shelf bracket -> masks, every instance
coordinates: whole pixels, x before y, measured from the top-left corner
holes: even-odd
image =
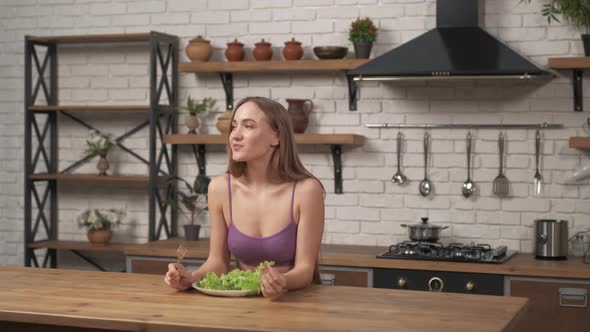
[[[574,99],[574,111],[577,112],[582,112],[583,110],[583,70],[581,69],[574,69],[573,72],[573,77]]]
[[[195,144],[197,145],[192,145],[193,153],[196,159],[196,160],[198,167],[199,175],[206,175],[206,148],[205,144]]]
[[[347,72],[345,72],[348,84],[349,104],[349,111],[356,111],[357,109],[357,85],[352,76],[348,75],[347,76]]]
[[[226,97],[226,110],[229,111],[233,110],[233,77],[232,73],[223,72],[219,72],[220,76],[222,82]]]
[[[334,174],[335,194],[343,194],[343,188],[342,181],[343,183],[342,174],[341,151],[341,145],[331,145],[331,149],[334,166]]]

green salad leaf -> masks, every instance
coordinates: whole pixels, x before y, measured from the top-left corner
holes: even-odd
[[[235,269],[226,274],[222,274],[221,276],[217,276],[214,272],[208,272],[204,278],[199,281],[198,285],[202,288],[217,290],[246,290],[255,291],[260,295],[260,287],[262,274],[262,270],[266,267],[269,267],[275,264],[274,261],[263,261],[254,271]]]

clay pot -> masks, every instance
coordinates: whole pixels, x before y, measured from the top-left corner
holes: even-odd
[[[253,55],[257,62],[258,61],[267,61],[271,59],[273,54],[273,50],[271,46],[271,43],[267,42],[263,39],[259,42],[255,43],[255,47],[253,51]]]
[[[293,125],[293,129],[295,133],[304,133],[309,123],[309,115],[313,108],[313,102],[308,99],[287,99],[288,104],[288,108],[287,110]]]
[[[219,117],[218,115],[216,126],[220,133],[224,134],[225,135],[229,132],[231,112],[223,112]]]
[[[242,61],[244,58],[245,52],[243,46],[245,45],[235,39],[233,40],[235,41],[227,43],[227,47],[225,51],[225,55],[228,61]]]
[[[184,121],[185,126],[189,129],[188,133],[191,134],[195,134],[197,133],[196,130],[200,125],[200,123],[196,115],[190,115],[185,118],[185,123]]]
[[[210,44],[210,41],[203,38],[200,35],[195,38],[189,41],[185,51],[187,55],[191,61],[199,61],[203,62],[209,60],[212,53],[212,48]]]
[[[111,230],[109,229],[97,229],[99,230],[94,230],[88,231],[87,236],[88,240],[93,244],[100,245],[104,245],[108,243],[109,243],[112,238],[113,234]]]
[[[99,171],[99,176],[106,176],[107,174],[107,172],[106,172],[109,168],[110,166],[108,161],[106,158],[106,156],[101,156],[98,161],[96,166]]]
[[[293,37],[290,41],[285,42],[285,46],[282,51],[283,57],[284,55],[285,60],[298,60],[302,58],[303,54],[303,49],[301,46],[301,42],[296,41]]]

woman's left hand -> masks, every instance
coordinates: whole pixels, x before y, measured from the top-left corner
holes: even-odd
[[[279,272],[271,267],[266,267],[263,271],[261,283],[261,289],[263,296],[269,298],[273,298],[278,296],[286,290],[286,280],[284,276]]]

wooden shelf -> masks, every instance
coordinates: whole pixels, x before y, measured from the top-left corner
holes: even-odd
[[[360,145],[364,143],[365,137],[360,135],[352,134],[296,134],[295,137],[297,144],[309,144],[346,145]],[[167,144],[194,144],[215,145],[226,144],[226,137],[223,135],[200,135],[179,134],[175,135],[166,135],[163,141]]]
[[[571,148],[586,149],[590,149],[590,137],[570,137],[569,140],[569,147]]]
[[[287,71],[300,72],[351,70],[366,63],[368,59],[337,59],[335,60],[298,60],[248,61],[224,62],[184,62],[179,64],[179,71],[189,73],[217,73],[222,72],[226,73],[249,72],[282,72]]]
[[[51,36],[29,36],[29,40],[34,42],[57,43],[107,43],[130,42],[146,42],[150,40],[150,33],[134,33],[130,34],[107,34],[85,35],[73,35]]]
[[[590,57],[561,57],[557,58],[548,58],[548,66],[553,69],[579,69],[590,68]]]
[[[548,58],[548,66],[553,69],[568,69],[573,70],[573,77],[572,81],[573,85],[573,91],[574,111],[579,112],[583,111],[583,71],[590,68],[590,57],[561,57],[557,58]]]
[[[35,180],[48,180],[71,181],[91,181],[96,182],[122,182],[149,183],[149,176],[129,175],[122,176],[116,175],[111,175],[103,176],[88,174],[46,174],[38,174],[30,175],[30,179]]]
[[[284,72],[333,72],[340,71],[344,72],[353,69],[368,62],[370,59],[336,59],[334,60],[300,60],[248,61],[226,62],[186,62],[180,63],[178,68],[180,72],[187,73],[218,73],[221,79],[226,97],[226,110],[232,110],[234,105],[233,92],[233,73],[261,73]],[[346,76],[348,84],[349,106],[349,110],[353,111],[357,109],[357,86],[355,81],[350,76]]]
[[[29,107],[28,111],[40,111],[44,112],[57,111],[150,111],[150,105],[57,105],[55,106],[33,106]]]
[[[44,241],[34,242],[28,245],[31,248],[38,249],[43,248],[52,249],[90,251],[115,252],[125,252],[126,248],[130,246],[135,246],[135,244],[114,243],[110,243],[105,245],[98,245],[83,241],[70,241],[52,240],[50,241]]]

